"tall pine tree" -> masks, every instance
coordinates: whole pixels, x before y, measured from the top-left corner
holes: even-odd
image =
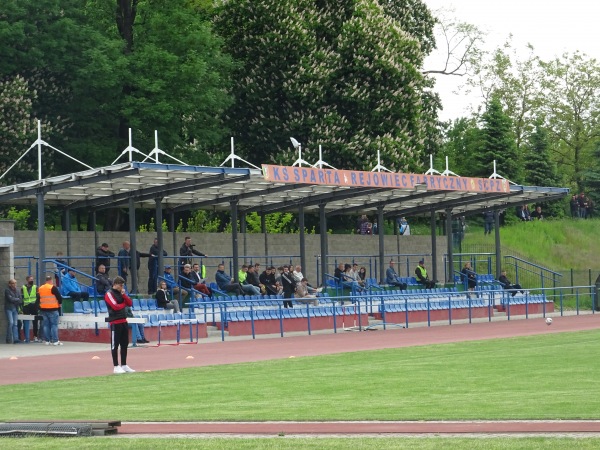
[[[519,157],[517,152],[510,118],[503,112],[501,103],[498,97],[493,95],[487,104],[486,110],[482,115],[482,120],[483,124],[482,128],[481,137],[482,146],[477,155],[474,155],[476,160],[476,176],[487,177],[491,175],[493,171],[493,161],[496,161],[497,173],[513,182],[520,183],[522,179],[522,174]]]

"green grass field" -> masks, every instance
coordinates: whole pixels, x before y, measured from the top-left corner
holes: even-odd
[[[125,377],[110,376],[5,386],[0,387],[2,402],[0,420],[53,419],[111,419],[139,421],[369,420],[558,419],[597,419],[600,411],[600,360],[597,356],[599,330],[503,339],[352,353],[132,374]]]
[[[0,420],[32,420],[107,419],[129,421],[255,421],[404,420],[579,419],[598,419],[600,408],[600,361],[596,354],[600,330],[375,351],[164,371],[5,386],[0,386]],[[276,436],[271,438],[215,439],[177,439],[173,438],[133,439],[98,438],[62,439],[48,438],[0,439],[0,448],[87,449],[103,448],[142,449],[166,447],[180,449],[393,449],[400,448],[423,449],[547,449],[600,448],[600,439],[546,438],[446,438],[442,437],[410,438],[399,437],[321,438]]]

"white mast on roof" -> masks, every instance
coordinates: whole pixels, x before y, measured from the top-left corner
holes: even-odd
[[[383,170],[388,172],[392,172],[392,171],[388,169],[381,164],[380,156],[380,152],[378,149],[377,154],[377,165],[370,171],[375,171],[379,172]]]
[[[234,160],[238,160],[260,170],[260,168],[249,162],[236,155],[234,152],[234,139],[235,138],[231,137],[231,152],[229,156],[220,164],[220,167],[227,163],[229,161],[231,161],[231,167],[235,169]]]
[[[441,173],[442,176],[455,176],[460,177],[457,174],[449,170],[448,160],[448,156],[446,156],[445,159],[446,164],[446,168],[444,172]]]
[[[430,161],[430,167],[425,173],[425,175],[435,175],[433,174],[441,175],[439,171],[435,170],[433,167],[433,158],[432,154],[429,155]]]
[[[493,173],[488,177],[491,179],[501,179],[506,181],[511,184],[515,185],[517,184],[503,177],[496,172],[496,160],[494,160],[493,163]]]
[[[155,158],[155,163],[159,163],[159,154],[164,155],[183,165],[189,165],[172,156],[162,150],[158,147],[158,137],[157,130],[155,130],[155,145],[154,149],[150,152],[142,162],[144,162],[149,159],[153,157]]]
[[[319,160],[315,163],[313,167],[323,168],[323,166],[326,166],[331,168],[335,170],[337,170],[337,169],[324,161],[323,162],[322,155],[322,147],[323,146],[319,145]]]
[[[129,134],[128,132],[129,139],[129,143],[128,145],[117,158],[113,161],[111,165],[114,165],[121,157],[127,153],[128,153],[128,157],[130,163],[133,159],[132,155],[134,152],[140,154],[146,158],[149,156],[140,151],[136,148],[132,146],[132,131],[130,127],[129,129]]]
[[[304,164],[310,167],[312,167],[313,166],[306,161],[302,159],[302,154],[301,147],[302,147],[301,143],[296,140],[295,138],[291,137],[290,138],[290,139],[295,149],[298,149],[298,158],[292,165],[292,166],[296,166],[297,165],[300,167]]]
[[[38,180],[42,180],[42,145],[50,148],[86,167],[89,169],[93,169],[94,168],[84,163],[60,150],[54,147],[48,143],[42,140],[41,133],[41,122],[42,121],[38,120],[37,134],[37,138],[27,150],[0,176],[0,180],[15,166],[22,160],[33,147],[37,146],[38,150]]]

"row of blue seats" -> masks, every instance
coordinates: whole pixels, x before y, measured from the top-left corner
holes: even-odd
[[[527,294],[529,295],[511,297],[513,296],[507,296],[501,300],[504,305],[508,303],[513,304],[528,304],[539,303],[552,302],[548,300],[544,294],[535,294],[531,295]]]
[[[338,307],[324,307],[296,308],[265,310],[255,310],[251,311],[247,310],[241,311],[228,311],[224,318],[224,322],[235,321],[264,320],[292,318],[323,317],[330,317],[334,315],[334,309],[335,311],[335,315],[342,315],[346,313],[345,309],[340,306]]]
[[[194,314],[176,313],[167,313],[165,314],[135,315],[135,317],[140,317],[146,319],[145,327],[156,327],[160,324],[165,325],[165,322],[169,322],[169,324],[175,324],[178,322],[185,324],[192,322],[205,323]]]
[[[450,308],[450,302],[451,304],[451,309],[488,307],[489,305],[484,300],[472,300],[471,302],[467,301],[455,301],[451,302],[445,301],[435,302],[419,302],[397,303],[385,303],[379,306],[379,312],[393,312],[418,311],[437,310],[446,310]]]
[[[95,311],[99,313],[107,313],[107,307],[104,300],[94,300],[73,301],[73,307],[74,313],[83,314],[89,314]],[[133,304],[132,309],[134,311],[161,311],[164,309],[157,307],[156,299],[132,299]]]

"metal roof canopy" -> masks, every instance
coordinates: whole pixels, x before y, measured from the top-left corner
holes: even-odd
[[[570,193],[568,188],[518,186],[510,184],[510,192],[500,193],[471,192],[455,190],[428,190],[426,184],[419,184],[411,188],[351,186],[302,183],[291,184],[266,180],[261,170],[243,168],[209,167],[142,162],[128,162],[0,188],[0,204],[31,206],[37,204],[40,248],[40,274],[46,271],[41,260],[45,259],[44,222],[43,207],[47,205],[61,207],[66,210],[79,209],[97,210],[119,207],[155,209],[159,207],[171,213],[188,210],[207,209],[218,211],[230,211],[235,218],[239,210],[242,214],[251,213],[295,212],[302,208],[302,214],[324,212],[322,218],[346,214],[383,214],[384,219],[404,215],[430,215],[434,213],[451,211],[452,215],[470,215],[489,209],[500,210],[526,203],[546,201],[562,197]],[[237,276],[237,236],[231,235],[234,242],[234,276]],[[130,223],[131,251],[135,252],[135,224]],[[325,273],[327,262],[324,256],[322,264]],[[135,281],[137,274],[133,264],[132,275]],[[158,233],[162,247],[162,234]]]
[[[131,196],[137,208],[155,209],[155,199],[160,198],[163,209],[177,212],[196,209],[230,210],[232,202],[237,202],[240,211],[265,213],[297,210],[302,204],[305,212],[318,212],[319,205],[324,203],[327,216],[342,214],[375,214],[380,206],[384,208],[385,216],[428,214],[432,211],[441,212],[451,209],[455,215],[488,208],[501,209],[525,203],[545,201],[562,197],[569,193],[568,188],[518,186],[510,185],[510,193],[486,193],[434,190],[428,191],[424,184],[412,189],[369,187],[354,187],[312,184],[285,184],[265,180],[260,170],[243,168],[207,167],[151,163],[129,162],[0,188],[0,204],[35,205],[38,194],[43,193],[45,205],[58,206],[68,209],[101,209],[127,206]]]

